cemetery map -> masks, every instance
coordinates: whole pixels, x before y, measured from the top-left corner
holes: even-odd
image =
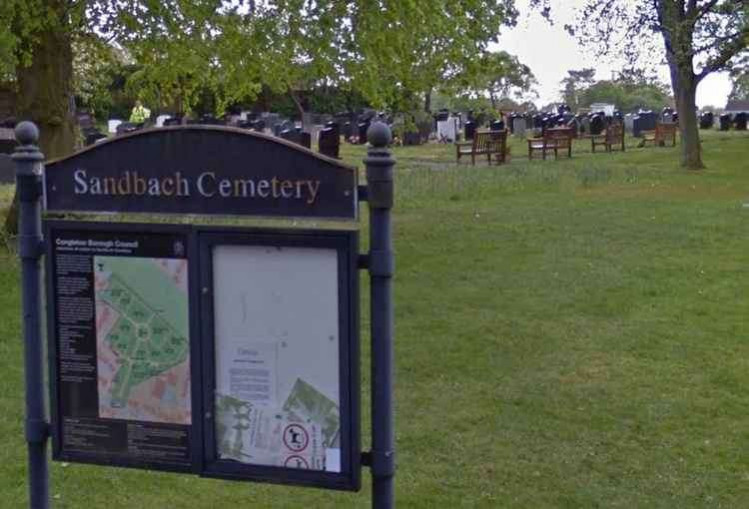
[[[182,259],[105,256],[95,256],[93,260],[96,315],[97,375],[100,417],[107,418],[178,424],[191,424],[187,271],[187,261]]]

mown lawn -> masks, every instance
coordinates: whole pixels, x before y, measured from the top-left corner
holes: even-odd
[[[396,147],[396,297],[397,502],[402,507],[748,507],[749,501],[749,209],[749,133],[703,133],[706,171],[691,174],[677,168],[677,148],[632,149],[622,154],[589,154],[581,143],[570,160],[526,161],[522,141],[514,141],[511,164],[498,167],[455,165],[453,146]],[[356,494],[200,479],[190,476],[71,464],[53,464],[51,479],[56,508],[210,508],[237,505],[259,507],[369,507],[369,477],[365,470],[363,492]],[[26,492],[18,265],[11,247],[0,251],[0,437],[0,507],[24,507]],[[360,166],[364,148],[344,146],[344,159]],[[361,324],[366,333],[366,304]]]

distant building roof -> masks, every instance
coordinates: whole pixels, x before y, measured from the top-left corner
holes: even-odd
[[[735,100],[733,101],[728,101],[724,111],[729,112],[745,112],[749,113],[749,100]]]

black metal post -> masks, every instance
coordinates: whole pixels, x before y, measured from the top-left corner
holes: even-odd
[[[372,352],[371,356],[372,418],[372,437],[371,468],[373,483],[373,493],[372,506],[377,509],[388,509],[394,507],[394,486],[395,464],[393,404],[393,323],[392,277],[394,269],[394,259],[392,247],[391,210],[393,203],[393,170],[395,161],[387,147],[393,137],[388,126],[381,122],[375,122],[368,128],[367,137],[371,147],[365,160],[368,189],[370,246],[369,261],[371,308],[371,330]]]
[[[41,170],[44,157],[37,146],[39,131],[32,122],[22,122],[16,127],[15,134],[19,145],[12,156],[16,166],[16,178],[19,207],[18,247],[22,265],[22,300],[25,378],[25,404],[26,408],[25,435],[28,447],[29,505],[30,509],[46,509],[49,505],[47,442],[49,429],[46,417],[44,398],[43,349],[41,334],[41,296],[40,261],[43,251],[41,228]]]

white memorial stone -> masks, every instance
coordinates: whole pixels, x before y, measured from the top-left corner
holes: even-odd
[[[123,121],[119,119],[111,119],[109,120],[108,121],[108,132],[112,134],[114,134],[117,132],[117,128]]]

